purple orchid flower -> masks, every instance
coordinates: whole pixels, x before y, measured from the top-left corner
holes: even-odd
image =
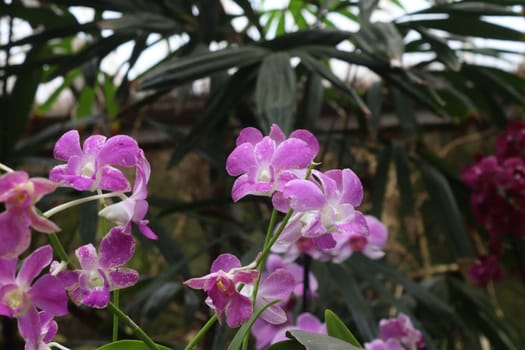
[[[40,327],[40,338],[39,336],[38,344],[36,348],[30,346],[30,344],[26,343],[25,350],[52,350],[48,345],[51,341],[56,335],[58,330],[57,322],[53,319],[53,315],[44,311],[38,312],[38,316]]]
[[[298,315],[296,325],[292,326],[285,327],[280,329],[273,338],[271,344],[281,341],[290,339],[286,336],[286,332],[293,330],[300,330],[312,333],[321,334],[327,335],[326,325],[323,323],[316,317],[310,313],[306,312]]]
[[[66,164],[55,166],[51,171],[49,176],[50,180],[69,186],[81,191],[86,190],[92,191],[99,189],[113,191],[129,191],[131,185],[121,171],[112,166],[131,167],[136,165],[137,155],[140,149],[134,139],[125,135],[117,135],[108,139],[101,135],[92,135],[85,140],[82,148],[80,147],[79,134],[77,130],[70,130],[60,137],[54,148],[54,158],[68,162]]]
[[[366,350],[407,350],[400,344],[399,340],[391,338],[392,339],[385,340],[387,341],[380,339],[374,339],[373,341],[365,343],[364,345]]]
[[[0,202],[5,203],[6,210],[0,214],[0,239],[3,243],[0,246],[0,258],[13,258],[18,256],[29,247],[31,237],[30,232],[30,227],[40,232],[49,233],[60,231],[60,228],[54,223],[38,214],[35,205],[43,196],[56,190],[56,184],[44,178],[29,178],[27,173],[20,171],[15,171],[0,176]]]
[[[210,307],[216,311],[220,323],[224,314],[226,318],[226,322],[229,327],[234,328],[239,326],[246,322],[251,316],[253,309],[252,303],[250,299],[238,291],[239,284],[252,284],[258,275],[258,271],[253,269],[243,269],[238,258],[231,254],[226,253],[218,256],[213,262],[211,266],[210,273],[202,277],[189,279],[183,283],[193,289],[203,289],[208,295],[206,302]]]
[[[398,340],[400,344],[402,344],[406,350],[415,350],[423,348],[425,345],[422,334],[419,330],[415,329],[410,319],[407,315],[401,313],[397,318],[382,319],[379,324],[380,338],[385,341],[392,339]]]
[[[250,127],[242,130],[236,141],[236,147],[228,157],[226,163],[226,170],[230,176],[239,176],[235,181],[232,188],[232,197],[235,202],[248,195],[270,196],[277,191],[289,180],[303,174],[310,165],[317,154],[319,149],[318,141],[313,134],[305,130],[297,130],[291,133],[288,140],[278,125],[273,124],[268,136],[263,136],[259,130]]]
[[[131,222],[135,222],[143,235],[151,239],[157,239],[157,236],[148,226],[149,221],[144,219],[148,210],[147,193],[147,186],[151,172],[151,168],[149,163],[145,157],[141,149],[138,154],[135,181],[132,195],[120,202],[108,206],[99,212],[100,215],[122,227],[125,233],[131,232]]]
[[[82,245],[75,252],[82,269],[70,271],[59,271],[56,264],[52,267],[59,278],[61,278],[73,301],[78,304],[82,304],[94,308],[104,308],[108,305],[110,298],[110,292],[114,290],[126,288],[135,284],[138,280],[138,273],[133,269],[121,267],[132,258],[135,250],[135,242],[133,236],[124,233],[120,227],[114,227],[110,231],[102,240],[99,247],[99,255],[92,244]]]
[[[17,318],[19,331],[25,340],[27,349],[37,350],[42,339],[42,323],[37,309],[45,311],[53,316],[67,315],[67,297],[63,285],[57,277],[47,274],[37,278],[45,267],[49,265],[52,259],[52,249],[49,244],[36,250],[23,261],[17,275],[16,271],[17,259],[0,259],[0,315]]]
[[[363,197],[363,190],[361,182],[355,173],[349,169],[335,169],[324,173],[314,170],[311,179],[307,180],[301,179],[295,179],[288,182],[281,193],[276,194],[273,198],[274,207],[280,211],[285,212],[292,208],[294,213],[278,240],[279,244],[289,245],[297,241],[300,237],[313,238],[316,245],[323,249],[335,247],[336,243],[332,235],[342,233],[346,231],[353,231],[353,222],[360,213],[353,208],[360,204]]]
[[[255,302],[255,309],[257,310],[261,309],[271,302],[277,300],[281,300],[281,302],[269,306],[260,316],[262,319],[271,324],[281,324],[287,322],[287,314],[282,305],[284,305],[288,300],[296,284],[294,276],[290,272],[283,268],[279,268],[269,273],[265,273],[262,275]]]
[[[302,298],[304,290],[304,267],[294,262],[283,259],[280,255],[274,254],[270,254],[267,259],[266,263],[267,271],[272,272],[276,270],[281,268],[286,270],[291,273],[294,279],[295,283],[293,290],[293,295],[298,298]],[[309,287],[309,298],[317,298],[318,281],[314,275],[310,270],[308,277]]]

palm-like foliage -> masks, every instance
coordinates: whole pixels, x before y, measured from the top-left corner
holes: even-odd
[[[495,349],[522,349],[524,340],[488,306],[487,297],[464,282],[457,268],[452,273],[434,274],[427,266],[431,256],[445,264],[460,264],[477,256],[465,223],[468,216],[468,193],[458,179],[458,169],[437,154],[429,142],[427,121],[418,117],[421,110],[429,111],[451,129],[476,117],[479,123],[501,129],[510,117],[509,104],[523,111],[525,80],[497,66],[521,53],[524,33],[493,20],[499,18],[521,18],[523,1],[500,0],[435,2],[427,8],[386,21],[373,21],[379,1],[290,1],[286,8],[273,10],[255,9],[248,0],[230,2],[167,0],[97,1],[61,0],[40,2],[35,8],[16,2],[0,5],[1,14],[26,20],[35,30],[33,34],[0,46],[3,51],[27,50],[24,63],[0,66],[0,79],[17,78],[12,90],[5,89],[1,101],[2,112],[0,159],[13,160],[34,150],[35,145],[58,134],[58,128],[45,131],[34,142],[18,142],[27,126],[37,85],[63,76],[62,89],[73,89],[78,99],[77,116],[89,116],[99,90],[105,97],[101,116],[71,121],[76,124],[112,120],[126,121],[135,112],[176,88],[181,92],[197,80],[210,77],[210,93],[202,116],[196,116],[189,134],[152,122],[169,133],[178,145],[168,165],[174,166],[191,151],[203,152],[213,168],[221,171],[228,145],[223,146],[232,119],[236,125],[258,125],[264,129],[277,122],[286,131],[299,127],[310,128],[323,138],[326,152],[336,155],[337,167],[362,166],[351,154],[362,150],[378,161],[368,179],[372,187],[370,210],[379,217],[383,212],[387,184],[393,180],[400,196],[398,232],[424,236],[416,241],[426,248],[412,258],[419,264],[403,272],[412,273],[423,266],[423,274],[413,281],[384,262],[369,262],[356,256],[343,266],[317,266],[326,280],[320,299],[347,306],[344,316],[364,341],[374,336],[378,316],[392,307],[411,315],[427,335],[429,349],[454,349],[457,343],[473,349],[481,348],[480,337],[486,337]],[[221,207],[221,199],[187,204],[171,198],[157,198],[163,213],[187,211],[197,216],[205,228],[211,219],[222,222],[213,229],[218,233],[254,230],[255,226],[239,225],[226,211],[209,215],[205,209]],[[156,278],[135,298],[134,307],[149,299],[144,315],[159,306],[154,301],[173,297],[180,289],[159,289],[171,275],[185,270],[190,259],[165,248],[174,245],[167,234],[161,236],[160,252],[175,266]],[[177,36],[188,38],[133,81],[129,74],[148,47]],[[125,42],[134,46],[119,73],[120,82],[100,70],[101,61]],[[329,65],[335,60],[372,72],[377,79],[367,86],[345,79]],[[94,9],[94,20],[82,24],[67,10],[75,5]],[[339,121],[328,128],[320,116],[322,107],[340,113]],[[397,132],[386,131],[385,109],[395,112]],[[514,43],[507,50],[487,38]],[[73,49],[73,38],[84,37],[81,49]],[[243,12],[233,15],[224,9],[231,4]],[[490,57],[492,66],[478,64],[480,57]],[[246,24],[240,29],[231,22],[240,17]],[[84,83],[79,89],[72,82],[82,75]],[[223,179],[213,169],[210,174],[214,182]],[[211,51],[212,42],[221,43],[223,48]],[[111,20],[103,15],[109,11],[119,14]],[[390,164],[395,167],[395,180],[390,179]],[[432,234],[446,242],[433,244]],[[53,94],[42,112],[59,94]],[[340,298],[323,297],[337,292]],[[422,223],[419,229],[412,228],[414,222]],[[402,298],[395,290],[404,290]],[[154,299],[149,292],[156,290]]]

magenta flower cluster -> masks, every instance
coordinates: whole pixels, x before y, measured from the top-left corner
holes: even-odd
[[[313,134],[305,130],[295,130],[287,138],[278,126],[273,124],[267,137],[253,127],[243,128],[236,141],[236,147],[227,158],[226,167],[228,174],[236,177],[231,191],[234,203],[249,195],[269,197],[276,212],[287,213],[287,219],[273,227],[273,240],[268,239],[263,251],[255,261],[243,266],[235,256],[225,253],[216,258],[211,267],[210,273],[202,277],[189,279],[184,283],[189,287],[202,290],[207,293],[206,303],[216,314],[220,323],[224,318],[230,327],[237,327],[248,321],[254,312],[274,303],[266,309],[256,321],[251,331],[256,341],[256,349],[264,349],[269,345],[285,339],[286,330],[299,329],[326,335],[326,326],[314,316],[308,313],[300,314],[294,321],[293,310],[299,299],[317,297],[318,280],[310,271],[306,278],[304,267],[295,261],[301,256],[307,255],[316,260],[340,263],[349,258],[353,253],[360,252],[373,259],[381,258],[388,236],[387,229],[376,217],[365,215],[356,209],[363,199],[363,189],[360,179],[351,169],[335,169],[323,172],[313,168],[317,165],[314,161],[320,148],[319,143]]]
[[[108,305],[111,291],[134,285],[138,280],[138,272],[122,266],[134,256],[135,240],[131,233],[133,222],[146,237],[156,239],[155,235],[148,226],[148,221],[144,219],[148,209],[147,198],[147,185],[150,175],[150,166],[137,142],[129,136],[119,135],[108,138],[98,135],[88,137],[81,148],[79,133],[74,130],[66,133],[55,143],[54,156],[66,164],[56,166],[50,171],[49,178],[31,178],[24,171],[10,171],[0,177],[0,200],[6,209],[0,214],[0,238],[3,242],[0,248],[0,314],[17,319],[20,333],[26,342],[25,350],[45,350],[59,328],[53,317],[67,315],[68,294],[73,302],[95,308],[103,308]],[[43,246],[30,253],[23,261],[19,262],[19,256],[29,248],[31,240],[31,230],[49,234],[60,231],[59,227],[47,217],[58,211],[60,206],[41,215],[35,205],[42,197],[54,191],[59,186],[68,186],[80,191],[96,191],[97,195],[87,199],[95,200],[99,198],[120,197],[120,201],[106,206],[99,214],[115,225],[101,240],[98,250],[91,244],[81,246],[74,252],[80,264],[77,269],[67,269],[67,262],[53,261],[53,248],[49,245]],[[134,168],[136,173],[133,188],[119,167]],[[74,201],[62,205],[61,211],[73,205]],[[129,197],[123,193],[132,190]]]
[[[404,314],[399,314],[397,318],[382,319],[379,324],[379,329],[380,337],[364,344],[366,350],[416,350],[424,348],[425,344],[422,333],[413,326],[412,322],[408,316]]]
[[[496,138],[496,151],[494,155],[484,156],[477,156],[475,162],[463,170],[462,178],[466,185],[471,188],[470,207],[477,224],[487,230],[490,236],[488,254],[479,257],[477,262],[471,267],[469,275],[474,282],[484,287],[491,281],[498,281],[503,277],[503,271],[500,264],[502,251],[501,240],[503,236],[525,237],[525,155],[524,151],[525,141],[525,122],[519,121],[511,121],[505,131]]]

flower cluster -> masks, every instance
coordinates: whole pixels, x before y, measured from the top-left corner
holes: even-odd
[[[425,345],[422,334],[419,330],[415,329],[409,317],[404,314],[400,314],[398,317],[389,319],[382,319],[379,324],[379,329],[380,337],[370,342],[364,344],[366,350],[415,350],[424,348]]]
[[[271,304],[256,321],[252,329],[257,349],[263,349],[272,343],[285,339],[286,330],[297,329],[326,334],[326,327],[311,314],[303,313],[294,321],[293,311],[298,299],[316,298],[318,283],[311,271],[305,276],[305,268],[296,261],[303,255],[321,261],[343,262],[355,252],[360,252],[373,259],[381,258],[388,236],[386,228],[377,218],[365,215],[356,209],[363,199],[363,188],[358,176],[350,169],[335,169],[324,172],[314,169],[314,160],[319,150],[319,143],[312,133],[305,130],[296,130],[287,137],[275,123],[266,137],[259,130],[250,127],[242,130],[236,141],[236,147],[227,158],[226,167],[228,174],[237,177],[232,188],[232,197],[235,202],[248,195],[270,197],[276,213],[287,214],[281,223],[271,227],[263,251],[253,263],[243,266],[237,258],[230,254],[222,254],[213,262],[210,273],[202,277],[189,279],[184,283],[191,288],[204,290],[207,294],[206,302],[216,313],[220,322],[224,317],[229,327],[236,327],[246,322],[255,311]]]
[[[56,166],[50,171],[49,178],[31,178],[24,171],[14,171],[2,165],[2,169],[7,171],[0,179],[0,201],[6,209],[0,214],[0,238],[4,242],[0,247],[0,314],[17,319],[20,333],[26,342],[26,350],[45,350],[58,330],[54,317],[67,314],[68,293],[73,302],[95,308],[103,308],[108,305],[111,291],[131,286],[138,281],[138,272],[121,266],[130,261],[135,249],[135,239],[131,234],[133,222],[147,238],[157,238],[144,218],[148,209],[147,196],[147,185],[150,175],[150,166],[137,142],[129,136],[118,135],[108,139],[100,134],[87,137],[81,148],[79,134],[75,129],[64,134],[55,144],[54,155],[59,160],[64,160],[66,164]],[[67,261],[53,261],[53,248],[49,245],[42,246],[29,254],[23,261],[19,262],[19,256],[28,250],[31,240],[31,229],[40,232],[50,234],[60,231],[59,227],[48,218],[54,214],[88,200],[96,200],[110,197],[120,197],[120,201],[106,206],[98,214],[115,224],[101,241],[98,250],[91,244],[78,247],[75,252],[80,267],[67,270]],[[67,203],[40,214],[35,205],[44,196],[54,191],[59,186],[68,186],[80,191],[97,191],[96,195]],[[136,174],[131,196],[127,196],[123,193],[132,189],[130,183],[118,167],[136,168]],[[43,272],[48,267],[50,272]]]
[[[470,207],[477,224],[485,228],[490,235],[489,246],[489,255],[481,256],[470,271],[471,278],[478,284],[484,286],[490,281],[500,280],[503,274],[499,261],[501,257],[501,237],[507,235],[518,237],[525,237],[525,156],[523,149],[525,142],[525,122],[519,121],[509,122],[507,129],[496,139],[496,151],[494,155],[484,156],[478,156],[475,162],[463,170],[462,179],[471,189]]]

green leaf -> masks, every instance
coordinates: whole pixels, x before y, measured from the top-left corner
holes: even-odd
[[[451,15],[446,19],[436,19],[414,20],[397,24],[402,27],[406,26],[415,29],[419,26],[441,30],[454,34],[472,37],[478,37],[488,39],[495,39],[511,41],[522,41],[525,36],[523,32],[504,26],[484,21],[478,17],[468,16]]]
[[[255,93],[255,98],[260,124],[264,131],[269,131],[272,124],[278,124],[286,134],[290,132],[293,126],[293,114],[295,110],[296,100],[296,80],[295,73],[290,64],[290,56],[285,52],[278,52],[266,56],[260,67],[258,75]]]
[[[266,350],[303,350],[306,348],[297,342],[298,341],[292,340],[285,340],[287,341],[283,341],[275,343],[266,348]]]
[[[448,238],[452,248],[457,258],[473,258],[475,255],[472,242],[467,232],[455,198],[445,177],[431,165],[421,159],[418,163],[421,172],[422,178],[430,198],[430,201],[434,211],[434,215],[438,218],[443,232]]]
[[[330,336],[298,330],[291,330],[287,332],[287,336],[291,337],[304,346],[306,350],[357,350],[360,349],[348,343],[336,338]]]
[[[97,348],[97,350],[150,350],[149,346],[147,346],[144,342],[136,340],[122,340],[114,342],[105,345],[101,347]],[[159,350],[173,350],[168,347],[156,344]]]
[[[362,346],[352,333],[346,326],[343,322],[332,310],[326,309],[325,312],[325,321],[328,335],[342,340],[347,342],[359,348],[363,348]]]
[[[18,75],[14,85],[10,94],[6,96],[2,96],[3,98],[2,104],[6,104],[2,108],[2,126],[0,129],[0,159],[7,159],[14,147],[17,141],[21,138],[27,127],[29,119],[31,115],[36,92],[43,74],[43,66],[35,66],[26,69]],[[38,49],[31,49],[26,55],[25,63],[30,64],[38,53]]]
[[[89,86],[84,86],[77,101],[76,117],[80,119],[92,115],[93,108],[95,103],[96,96],[95,89]]]
[[[368,120],[368,126],[370,130],[375,130],[378,128],[383,104],[383,91],[384,85],[382,80],[378,80],[371,85],[367,91],[366,96],[366,101],[369,108],[371,112],[371,116]]]
[[[262,308],[253,314],[249,320],[249,321],[239,328],[227,349],[228,350],[237,350],[241,348],[243,340],[248,333],[255,322],[259,317],[266,309],[280,301],[281,300],[274,300],[266,305]]]
[[[392,96],[395,107],[396,115],[399,121],[399,124],[404,134],[408,137],[414,137],[418,132],[418,126],[414,111],[412,106],[412,102],[407,95],[403,93],[397,88],[393,87],[391,90],[392,92]]]
[[[116,87],[112,79],[108,74],[104,74],[104,83],[103,87],[104,97],[104,102],[106,113],[110,117],[114,117],[118,114],[119,110],[119,106],[115,98],[116,92]]]
[[[485,1],[473,1],[471,2],[456,2],[436,5],[416,12],[411,13],[411,15],[418,14],[434,14],[439,13],[465,15],[484,16],[522,16],[521,12],[513,10],[503,5],[490,4]]]
[[[310,70],[319,74],[324,78],[331,82],[335,87],[345,92],[365,115],[370,115],[370,111],[365,103],[352,87],[344,82],[339,78],[327,67],[320,61],[305,52],[299,50],[294,52],[301,60],[304,65],[310,69]],[[361,124],[366,124],[366,122],[362,119]]]
[[[355,44],[366,53],[377,58],[386,58],[389,62],[392,60],[400,60],[404,50],[404,46],[403,39],[395,25],[390,22],[375,22],[362,27],[360,31],[354,35]]]
[[[422,38],[428,42],[436,54],[438,59],[450,69],[454,71],[459,71],[461,67],[461,62],[456,55],[455,51],[448,46],[447,42],[443,39],[433,34],[425,28],[419,26],[414,28],[421,34]]]
[[[36,112],[38,115],[42,115],[46,114],[56,101],[60,95],[66,88],[70,86],[77,77],[82,74],[81,69],[77,69],[70,72],[65,76],[62,84],[57,88],[53,92],[44,103],[37,107]]]
[[[381,217],[383,209],[384,201],[388,179],[388,175],[392,156],[392,147],[386,144],[382,151],[377,153],[377,161],[376,170],[372,182],[372,207],[371,214],[379,218]]]
[[[369,339],[374,339],[377,335],[377,325],[373,315],[372,314],[369,303],[364,297],[360,289],[358,284],[350,270],[342,265],[329,264],[331,265],[327,265],[328,270],[334,281],[338,281],[340,291],[344,301],[347,305],[355,322],[360,335],[364,338]]]
[[[397,185],[401,199],[401,211],[404,216],[410,215],[414,213],[414,203],[412,185],[410,177],[411,174],[409,160],[405,145],[398,143],[394,143],[393,147],[396,170]]]
[[[296,116],[296,127],[311,130],[316,128],[317,122],[320,118],[323,101],[323,95],[324,89],[322,84],[322,80],[320,75],[314,72],[309,72],[304,93],[302,97],[301,110]]]
[[[179,85],[196,80],[233,67],[244,67],[259,62],[266,54],[268,50],[258,47],[247,46],[239,48],[229,48],[218,51],[195,54],[183,58],[179,57],[175,57],[172,61],[168,61],[156,68],[146,74],[140,88],[143,90],[148,89],[172,88]]]

